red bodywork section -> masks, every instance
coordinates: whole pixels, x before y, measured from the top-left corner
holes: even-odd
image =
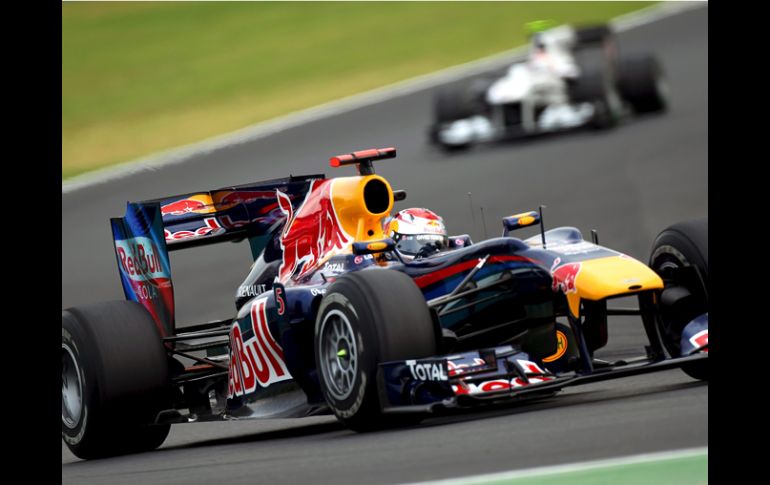
[[[320,261],[327,256],[341,251],[353,242],[353,238],[343,230],[334,209],[331,194],[333,179],[313,181],[305,200],[295,213],[288,196],[277,190],[278,202],[281,211],[288,217],[279,241],[283,252],[279,275],[280,282],[285,284],[291,279],[296,281],[307,275],[318,267]]]

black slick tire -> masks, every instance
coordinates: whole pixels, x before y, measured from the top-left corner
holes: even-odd
[[[663,343],[669,353],[676,358],[681,352],[680,339],[684,326],[693,319],[709,310],[708,247],[708,217],[673,224],[660,233],[653,243],[649,265],[664,281],[665,287],[659,306],[658,324]],[[695,379],[708,380],[707,360],[683,367],[683,371]],[[667,292],[671,295],[681,295],[677,298],[667,298]]]
[[[320,305],[315,328],[315,343],[316,363],[323,393],[328,404],[338,419],[348,427],[360,432],[419,422],[419,416],[382,414],[377,385],[377,369],[380,362],[435,356],[437,339],[430,314],[423,295],[412,279],[403,273],[384,269],[373,269],[350,273],[342,276],[331,285]]]
[[[168,435],[170,425],[151,425],[157,413],[169,404],[169,377],[167,356],[153,319],[140,304],[130,301],[111,301],[62,310],[62,438],[74,455],[83,459],[90,459],[151,450],[160,446]]]
[[[618,85],[621,96],[632,108],[636,114],[663,112],[668,109],[668,100],[667,89],[662,68],[658,60],[650,54],[645,53],[621,57],[619,64]]]

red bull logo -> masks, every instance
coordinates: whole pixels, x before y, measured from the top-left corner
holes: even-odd
[[[160,263],[159,252],[152,240],[146,237],[135,237],[135,238],[123,240],[115,240],[114,242],[118,256],[119,266],[120,270],[132,281],[147,281],[161,279],[171,279],[164,266]]]
[[[134,294],[128,299],[134,299],[144,306],[155,321],[162,336],[168,335],[167,325],[173,325],[174,300],[171,279],[167,264],[163,259],[161,252],[150,238],[139,236],[133,238],[114,240],[118,261],[119,271],[128,279],[124,284],[127,294]]]
[[[581,269],[581,263],[567,263],[560,266],[561,260],[560,258],[556,258],[551,268],[552,282],[552,291],[561,291],[565,294],[577,292],[576,281]]]
[[[286,366],[282,349],[269,331],[266,309],[267,298],[261,298],[252,304],[250,315],[251,328],[246,333],[249,337],[245,339],[238,322],[233,322],[230,333],[231,344],[228,386],[228,398],[253,393],[258,387],[267,387],[276,382],[292,379]]]
[[[291,278],[298,280],[318,267],[321,260],[327,256],[339,253],[350,245],[353,239],[341,226],[334,208],[331,193],[333,180],[317,180],[312,182],[310,189],[304,201],[295,214],[289,196],[276,190],[280,209],[287,218],[280,240],[281,247],[283,252],[279,275],[280,282],[285,283]]]
[[[183,199],[161,206],[161,215],[168,215],[179,216],[191,213],[207,213],[214,212],[213,204],[209,195],[194,195],[187,198]]]
[[[174,232],[164,228],[164,236],[166,241],[171,241],[211,235],[214,236],[224,233],[226,229],[219,222],[215,217],[204,218],[204,226],[191,230],[185,230]],[[234,227],[232,225],[227,227]]]

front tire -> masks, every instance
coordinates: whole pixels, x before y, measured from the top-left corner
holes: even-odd
[[[426,357],[436,354],[436,338],[432,320],[423,295],[411,278],[403,273],[384,269],[373,269],[346,274],[331,285],[319,308],[315,331],[316,362],[322,388],[326,401],[338,419],[354,431],[366,431],[396,425],[417,423],[415,416],[382,415],[378,392],[377,377],[378,364],[382,362]]]
[[[446,152],[464,151],[472,146],[473,142],[458,144],[448,144],[441,141],[438,135],[443,126],[456,121],[469,118],[487,113],[488,107],[485,101],[485,93],[494,80],[483,78],[478,78],[464,84],[441,88],[434,97],[434,122],[431,128],[431,141],[437,144]]]
[[[157,413],[169,404],[169,380],[167,356],[153,319],[140,304],[130,301],[113,301],[66,309],[62,313],[62,438],[74,455],[83,459],[90,459],[151,450],[161,445],[169,433],[169,425],[151,425]]]
[[[661,295],[657,320],[664,346],[672,356],[677,357],[681,354],[681,337],[684,326],[698,316],[709,311],[708,248],[708,217],[674,224],[660,233],[653,245],[649,265],[664,280],[665,288]],[[707,361],[701,361],[683,367],[683,371],[695,379],[708,380]]]

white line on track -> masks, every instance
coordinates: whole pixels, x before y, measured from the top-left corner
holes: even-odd
[[[485,483],[503,480],[510,480],[531,477],[575,472],[594,469],[645,463],[708,455],[708,447],[691,448],[652,453],[632,455],[608,459],[549,466],[479,475],[443,480],[420,482],[416,482],[410,485],[467,485]]]
[[[140,172],[157,170],[163,167],[185,162],[197,156],[266,137],[272,134],[322,119],[454,81],[488,70],[505,66],[525,53],[526,45],[474,61],[399,82],[369,91],[245,127],[245,128],[179,147],[160,152],[138,159],[80,175],[62,182],[62,194],[70,193],[83,188],[129,176]],[[674,1],[660,3],[647,8],[617,17],[610,22],[616,31],[622,32],[671,16],[708,5],[707,1]]]

